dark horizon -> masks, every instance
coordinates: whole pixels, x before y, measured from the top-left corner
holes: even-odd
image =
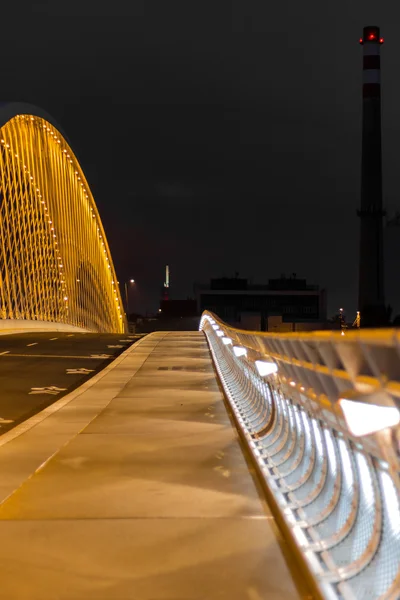
[[[99,209],[120,280],[136,279],[135,300],[139,312],[157,309],[166,263],[171,266],[171,292],[176,297],[192,296],[193,282],[236,273],[259,282],[293,272],[328,290],[328,315],[343,305],[350,321],[357,309],[359,223],[356,212],[360,203],[361,152],[362,54],[358,41],[365,24],[377,23],[386,42],[382,54],[383,203],[390,217],[400,206],[397,189],[400,159],[396,154],[400,120],[398,109],[400,54],[396,51],[398,7],[384,9],[375,3],[356,1],[343,14],[336,8],[315,3],[267,6],[261,2],[194,5],[182,2],[168,3],[147,1],[102,3],[92,1],[61,4],[45,0],[33,6],[24,1],[24,20],[20,19],[21,7],[8,4],[3,10],[6,61],[3,65],[3,99],[29,102],[44,108],[61,124],[82,164]],[[400,288],[395,267],[400,248],[400,230],[385,229],[386,300],[400,313]]]

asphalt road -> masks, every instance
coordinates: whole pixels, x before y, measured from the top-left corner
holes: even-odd
[[[83,334],[53,333],[31,333],[0,336],[0,435],[57,400],[100,371],[129,346],[143,336],[130,334]],[[68,370],[78,370],[69,374]]]

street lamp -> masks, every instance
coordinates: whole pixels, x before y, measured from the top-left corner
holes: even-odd
[[[126,309],[127,319],[129,315],[129,295],[128,284],[131,285],[135,283],[135,281],[134,279],[130,279],[129,281],[124,283],[125,290],[126,304]]]

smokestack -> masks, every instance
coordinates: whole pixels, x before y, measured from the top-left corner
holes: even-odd
[[[380,48],[383,43],[378,26],[369,26],[363,28],[363,37],[359,40],[363,47],[363,106],[362,129],[361,205],[358,214],[360,218],[359,291],[359,309],[361,313],[361,326],[367,327],[380,326],[387,324],[387,315],[384,296],[383,236],[382,175],[381,138],[381,95],[380,72]]]

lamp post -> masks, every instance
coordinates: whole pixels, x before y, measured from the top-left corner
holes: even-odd
[[[125,290],[126,306],[126,310],[127,320],[129,317],[129,291],[128,284],[132,285],[133,283],[134,285],[135,281],[134,279],[130,279],[129,281],[124,283]]]

